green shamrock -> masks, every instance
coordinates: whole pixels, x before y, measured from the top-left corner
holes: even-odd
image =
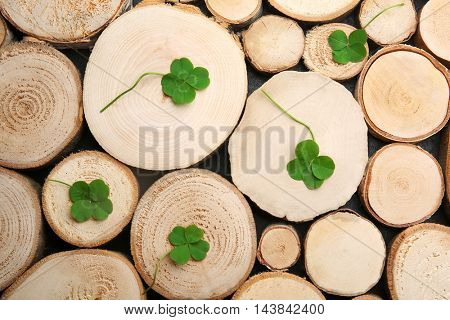
[[[319,156],[319,147],[314,140],[303,140],[297,146],[295,152],[297,158],[287,163],[287,170],[291,178],[298,181],[303,181],[307,188],[311,190],[319,188],[323,183],[327,179],[333,175],[335,168],[335,163],[329,156]]]
[[[185,228],[180,226],[175,226],[167,238],[174,247],[169,253],[170,258],[176,265],[185,265],[189,260],[191,258],[196,261],[202,261],[206,256],[210,248],[209,243],[203,239],[204,231],[193,224]]]

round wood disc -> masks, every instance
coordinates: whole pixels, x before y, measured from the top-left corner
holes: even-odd
[[[291,17],[300,20],[310,22],[327,22],[344,16],[358,4],[360,0],[335,0],[331,1],[327,0],[269,0],[269,2],[274,8]]]
[[[90,38],[99,32],[104,28],[121,13],[123,9],[129,5],[129,0],[104,0],[100,1],[94,0],[77,1],[67,0],[36,0],[32,1],[22,0],[0,0],[0,12],[18,29],[24,33],[39,39],[58,44],[67,44],[84,42],[88,42]]]
[[[434,134],[444,127],[450,115],[449,108],[449,79],[446,68],[439,63],[429,54],[419,49],[404,45],[396,45],[382,49],[369,59],[361,74],[356,87],[356,94],[372,133],[379,138],[390,141],[407,142],[415,142],[423,140]]]
[[[104,153],[95,151],[83,151],[71,155],[58,164],[50,173],[43,187],[42,200],[43,210],[46,218],[55,233],[65,241],[80,247],[94,247],[104,244],[119,234],[130,221],[138,202],[139,188],[137,180],[129,168]],[[77,181],[84,181],[88,183],[96,179],[102,179],[110,187],[110,194],[109,198],[113,204],[113,210],[106,220],[98,221],[93,219],[80,223],[74,220],[71,215],[71,202],[69,196],[68,186],[51,181],[49,179],[62,181],[71,185]]]
[[[346,64],[339,64],[333,61],[332,50],[328,43],[328,38],[332,32],[338,29],[344,31],[348,35],[357,29],[347,24],[339,23],[332,23],[315,27],[306,33],[305,50],[303,56],[305,64],[309,70],[318,72],[335,80],[346,80],[355,76],[360,73],[364,65],[368,61],[368,56],[365,57],[363,61],[356,63],[350,62]],[[368,53],[370,51],[367,42],[365,46]]]
[[[230,24],[237,25],[244,25],[253,20],[257,17],[262,13],[262,0],[205,0],[206,5],[208,9],[219,21],[223,21]]]
[[[418,45],[429,51],[444,62],[448,67],[450,63],[450,24],[449,20],[450,12],[450,6],[447,0],[428,0],[425,4],[420,13],[418,30],[417,35]]]
[[[381,233],[372,222],[347,209],[343,209],[330,214],[314,222],[308,231],[305,241],[305,264],[307,273],[316,286],[329,293],[344,296],[354,296],[363,294],[370,290],[380,279],[383,271],[386,252],[385,243]]]
[[[427,219],[437,211],[444,195],[444,179],[440,165],[433,156],[421,148],[412,144],[394,143],[386,146],[377,151],[369,161],[364,179],[361,184],[360,193],[361,200],[366,209],[378,220],[387,225],[395,227],[405,227],[422,222]]]
[[[10,43],[12,39],[12,35],[7,25],[2,16],[0,16],[0,48]]]
[[[397,236],[392,244],[387,261],[387,274],[388,286],[392,299],[425,300],[450,299],[450,228],[442,225],[427,223],[408,228]]]
[[[325,300],[325,298],[321,292],[312,284],[304,279],[292,274],[283,272],[265,272],[253,276],[242,285],[233,296],[233,300]]]
[[[120,161],[133,166],[153,170],[164,170],[188,167],[200,161],[223,143],[234,128],[242,112],[247,94],[247,76],[244,55],[231,35],[222,27],[202,15],[191,13],[164,5],[150,5],[136,8],[120,17],[105,30],[98,40],[89,60],[84,81],[84,104],[87,122],[95,138],[105,150]],[[182,57],[190,58],[195,66],[202,66],[208,69],[211,83],[207,89],[198,92],[195,101],[188,105],[174,105],[171,99],[163,94],[161,86],[161,77],[155,76],[145,78],[134,91],[123,97],[103,113],[99,111],[111,100],[121,92],[129,87],[142,73],[150,71],[168,73],[173,60]]]
[[[167,256],[161,263],[153,289],[168,299],[217,299],[226,297],[237,289],[247,278],[254,264],[256,253],[256,233],[252,212],[245,199],[233,185],[218,175],[206,170],[198,169],[186,169],[168,174],[153,184],[140,200],[132,223],[131,234],[131,249],[137,269],[147,284],[151,285],[157,261],[172,248],[167,237],[174,227],[194,224],[205,231],[204,239],[210,243],[210,249],[205,259],[198,262],[191,260],[185,265],[177,266]]]
[[[360,107],[348,90],[338,83],[317,73],[310,72],[302,73],[291,71],[285,71],[274,76],[259,89],[253,92],[248,99],[244,115],[238,127],[230,139],[228,150],[230,155],[232,179],[235,184],[242,192],[250,197],[260,208],[277,217],[295,221],[308,221],[321,214],[337,209],[345,204],[356,191],[364,172],[368,157],[367,130]],[[295,158],[295,147],[301,141],[310,138],[305,128],[288,117],[268,100],[261,90],[266,91],[293,116],[308,124],[313,130],[316,140],[320,147],[320,154],[329,156],[334,160],[336,167],[334,174],[317,190],[308,190],[302,181],[295,181],[288,174],[286,167],[287,163]]]
[[[42,245],[42,220],[41,209],[37,185],[27,178],[17,173],[0,167],[0,291],[7,287],[19,276],[27,269],[39,253],[39,250]]]
[[[46,257],[34,265],[28,270],[9,288],[3,294],[2,299],[20,300],[136,300],[145,298],[144,289],[138,274],[131,263],[121,254],[105,250],[89,249],[82,249],[57,253]]]
[[[265,15],[253,23],[247,30],[243,32],[242,39],[245,54],[253,66],[259,71],[271,73],[276,73],[290,68],[298,64],[304,49],[304,34],[302,28],[293,20],[283,17],[272,15]]]
[[[352,300],[383,300],[382,298],[377,295],[373,294],[365,294],[353,298]]]
[[[0,51],[0,140],[2,144],[0,151],[0,165],[7,167],[19,169],[40,167],[48,163],[65,151],[77,136],[81,128],[83,111],[82,106],[81,83],[79,73],[71,61],[64,55],[58,51],[44,44],[26,42],[9,45]]]
[[[358,16],[360,25],[364,26],[384,9],[403,2],[403,6],[390,9],[384,12],[380,15],[367,26],[365,30],[369,38],[379,45],[383,45],[398,44],[409,40],[416,30],[418,19],[413,1],[409,0],[404,0],[400,1],[396,0],[364,0],[361,4],[361,8]]]

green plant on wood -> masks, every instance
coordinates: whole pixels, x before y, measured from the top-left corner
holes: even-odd
[[[100,113],[102,113],[123,96],[132,91],[140,82],[144,78],[151,75],[162,76],[161,83],[162,89],[164,93],[171,98],[176,105],[188,104],[194,101],[196,95],[196,91],[205,89],[210,85],[209,73],[207,69],[202,67],[194,67],[191,61],[187,58],[174,59],[170,67],[170,72],[166,74],[155,72],[147,72],[142,74],[129,89],[125,90],[108,103],[105,107],[100,110]]]
[[[385,8],[376,15],[365,25],[360,29],[355,30],[347,37],[346,33],[339,29],[332,32],[328,38],[328,43],[332,50],[332,56],[334,61],[340,64],[346,64],[349,62],[360,62],[364,60],[367,54],[365,46],[367,42],[367,34],[365,30],[375,19],[385,12],[393,8],[404,6],[404,2],[399,4],[393,5]]]
[[[333,174],[335,169],[335,163],[329,156],[319,156],[319,147],[315,140],[315,138],[310,126],[301,121],[290,114],[277,102],[266,91],[262,89],[262,93],[279,109],[290,118],[294,121],[300,124],[306,128],[310,134],[312,139],[305,140],[298,143],[295,150],[296,158],[290,161],[287,165],[287,170],[290,177],[295,180],[299,181],[303,181],[306,187],[311,190],[320,188],[326,179],[330,178]]]
[[[72,203],[71,210],[71,215],[74,220],[81,223],[86,221],[92,218],[101,221],[107,219],[113,210],[113,204],[109,197],[109,187],[103,180],[99,179],[94,180],[88,184],[84,181],[77,181],[71,185],[59,180],[48,179],[49,181],[59,183],[69,187],[69,197]]]

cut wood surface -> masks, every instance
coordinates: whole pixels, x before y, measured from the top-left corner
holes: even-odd
[[[441,139],[440,158],[440,162],[444,173],[445,183],[445,189],[446,189],[443,202],[446,213],[448,218],[450,219],[450,137],[449,128],[448,125],[445,129]]]
[[[205,0],[206,5],[209,11],[215,16],[218,21],[222,21],[230,24],[240,26],[244,26],[250,23],[259,17],[262,13],[262,0]]]
[[[403,6],[393,8],[384,12],[374,20],[365,29],[369,38],[379,45],[383,45],[398,44],[409,40],[416,30],[418,22],[417,13],[413,1],[409,0],[362,0],[361,7],[358,18],[361,26],[365,26],[367,24],[378,14],[384,9],[403,2]]]
[[[76,138],[81,128],[82,122],[82,102],[81,83],[79,73],[73,64],[66,56],[47,45],[29,42],[8,45],[0,51],[0,139],[1,143],[0,154],[0,165],[16,169],[33,168],[44,166],[65,151]]]
[[[444,179],[440,165],[434,157],[426,151],[419,147],[411,144],[395,143],[383,147],[374,154],[369,161],[364,179],[361,183],[359,191],[360,198],[366,210],[370,213],[379,221],[389,226],[396,227],[405,227],[422,222],[427,219],[437,211],[441,204],[444,194]]]
[[[153,290],[170,299],[217,299],[226,297],[237,289],[247,278],[254,264],[256,253],[256,233],[252,212],[246,200],[233,185],[218,175],[206,170],[198,169],[188,169],[174,172],[166,175],[151,186],[141,199],[132,222],[131,235],[131,249],[136,266],[146,283],[150,285],[153,281],[153,274],[158,260],[172,248],[168,240],[168,235],[175,226],[186,226],[194,224],[205,231],[204,239],[210,243],[210,249],[204,261],[189,261],[186,265],[177,266],[167,256],[161,263]]]
[[[236,125],[242,112],[247,94],[247,76],[244,55],[232,36],[223,28],[203,15],[190,13],[163,5],[150,5],[133,9],[120,17],[105,30],[99,38],[90,57],[84,80],[84,104],[87,122],[92,133],[101,146],[114,157],[127,164],[137,167],[154,170],[164,170],[188,167],[203,159],[223,143]],[[139,84],[135,91],[123,97],[102,114],[100,110],[116,96],[131,85],[142,73],[150,71],[169,73],[171,61],[182,57],[190,58],[195,66],[201,66],[208,69],[211,82],[208,88],[197,93],[195,101],[189,105],[175,106],[171,99],[163,94],[160,76],[148,77]],[[180,36],[168,36],[168,29],[171,34]]]
[[[309,22],[324,22],[331,21],[344,16],[354,8],[361,0],[335,0],[331,1],[327,0],[269,0],[269,3],[276,9],[289,16],[298,20]]]
[[[348,35],[356,29],[356,28],[347,24],[339,23],[332,23],[323,25],[317,26],[308,31],[306,35],[305,46],[305,50],[303,56],[305,65],[309,70],[318,72],[335,80],[346,80],[355,76],[360,73],[364,65],[368,61],[368,56],[365,57],[363,61],[355,63],[350,62],[346,64],[339,64],[333,61],[332,50],[328,43],[328,38],[332,32],[338,29],[344,31]],[[367,42],[365,46],[368,53],[370,51]]]
[[[424,6],[420,12],[419,17],[419,24],[415,39],[417,45],[430,52],[443,62],[448,68],[450,65],[450,22],[449,18],[450,14],[450,2],[447,0],[429,0]]]
[[[345,87],[318,73],[286,71],[274,76],[259,89],[249,96],[242,120],[230,139],[228,150],[230,155],[232,179],[236,186],[262,209],[279,218],[286,218],[291,221],[308,221],[319,215],[343,206],[355,192],[362,178],[368,158],[367,129],[360,107],[351,94]],[[268,100],[260,90],[265,90],[293,116],[308,124],[312,128],[317,142],[320,146],[320,153],[329,156],[334,160],[336,167],[334,174],[318,190],[308,190],[303,182],[293,180],[288,174],[286,167],[287,163],[295,158],[295,147],[301,140],[310,139],[305,128],[288,117]]]
[[[130,221],[137,205],[139,193],[139,188],[137,180],[129,168],[104,153],[96,151],[83,151],[71,155],[58,164],[49,174],[43,188],[42,203],[44,214],[49,224],[55,233],[66,242],[81,247],[94,247],[104,244],[119,234]],[[70,185],[77,181],[84,181],[88,183],[96,179],[101,179],[109,186],[110,192],[109,198],[113,204],[113,210],[106,220],[98,221],[93,219],[80,223],[72,218],[70,209],[71,205],[68,186],[51,181],[50,179],[64,182]]]
[[[7,287],[31,265],[34,259],[36,259],[43,247],[42,218],[40,202],[38,191],[38,186],[28,178],[12,171],[0,167],[0,273],[0,291]]]
[[[354,296],[363,294],[370,290],[380,279],[383,271],[386,253],[385,243],[381,233],[373,223],[348,209],[342,209],[326,216],[313,223],[307,233],[305,241],[305,264],[308,275],[316,286],[329,293],[344,296]]]
[[[126,257],[121,254],[105,250],[83,249],[57,253],[46,257],[35,264],[28,270],[10,287],[4,293],[1,299],[16,300],[136,300],[145,298],[144,289],[138,274]]]
[[[373,294],[365,294],[353,298],[352,300],[383,300],[380,296]]]
[[[325,298],[321,292],[314,285],[300,277],[289,273],[281,272],[265,272],[253,276],[242,285],[233,296],[233,300],[325,300]]]
[[[130,5],[130,0],[105,0],[101,1],[93,0],[78,1],[66,0],[55,1],[39,0],[32,1],[24,0],[0,0],[0,11],[17,29],[33,37],[53,43],[57,45],[69,45],[91,44],[91,38],[101,31]]]
[[[273,271],[287,270],[297,262],[300,256],[301,250],[301,245],[299,237],[296,231],[292,226],[281,224],[275,224],[267,227],[263,232],[260,239],[257,253],[257,257],[260,263],[264,265]]]
[[[388,286],[392,299],[425,300],[434,300],[439,299],[450,300],[450,228],[442,225],[427,223],[408,228],[397,236],[392,244],[389,254],[387,264],[387,276]]]
[[[243,32],[242,39],[244,51],[252,65],[259,71],[271,73],[276,73],[290,68],[298,64],[304,50],[304,34],[302,28],[293,20],[283,17],[272,15],[265,15],[253,23],[247,30]]]
[[[11,42],[13,37],[11,32],[8,27],[5,21],[1,15],[0,16],[0,48],[4,46],[5,46]]]
[[[394,45],[382,49],[372,56],[364,67],[359,78],[356,88],[356,95],[361,106],[372,134],[383,140],[403,142],[415,142],[423,140],[436,133],[444,127],[449,118],[449,77],[446,68],[428,53],[414,47],[403,45]]]

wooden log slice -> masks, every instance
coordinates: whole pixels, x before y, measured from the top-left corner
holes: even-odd
[[[0,167],[0,291],[7,287],[30,266],[39,254],[43,246],[42,223],[41,209],[37,185],[26,177],[14,172]]]
[[[199,262],[191,260],[185,265],[177,266],[167,257],[161,263],[153,289],[168,299],[218,299],[226,297],[237,289],[247,278],[254,264],[256,253],[256,233],[252,212],[245,199],[233,185],[218,175],[206,170],[198,169],[188,169],[173,172],[166,175],[151,186],[141,199],[132,222],[131,235],[131,249],[136,267],[146,283],[150,285],[153,281],[153,274],[158,260],[172,248],[168,240],[168,235],[176,225],[186,227],[194,223],[205,231],[204,239],[210,243],[210,249],[205,259]]]
[[[208,9],[216,18],[219,21],[225,22],[232,25],[240,26],[244,26],[249,24],[258,18],[262,13],[262,0],[205,0],[206,5]]]
[[[448,218],[450,219],[450,138],[449,127],[447,126],[443,133],[441,140],[440,157],[440,162],[443,170],[445,181],[445,187],[446,191],[444,195],[444,199],[443,202],[446,213]]]
[[[298,20],[309,22],[328,22],[340,18],[344,16],[357,6],[360,0],[336,0],[332,1],[324,0],[269,0],[269,3],[275,8],[286,15]]]
[[[450,24],[449,20],[450,12],[450,5],[447,0],[431,0],[426,2],[419,14],[419,24],[415,39],[418,46],[430,52],[448,67],[450,67]]]
[[[321,292],[314,285],[300,277],[293,274],[282,272],[265,272],[256,275],[247,280],[236,292],[233,297],[233,300],[325,300],[325,298]]]
[[[380,296],[373,294],[365,294],[353,298],[352,300],[383,300]]]
[[[305,65],[309,70],[321,73],[322,74],[335,80],[347,80],[355,76],[360,73],[364,65],[368,59],[368,55],[363,61],[356,63],[350,62],[346,64],[339,64],[333,61],[332,50],[328,43],[328,38],[332,32],[338,29],[344,31],[348,35],[357,29],[347,24],[339,23],[332,23],[323,25],[317,26],[308,31],[306,35],[305,46],[305,50],[303,56]],[[369,52],[368,44],[365,45],[367,52]]]
[[[79,73],[73,64],[65,55],[46,45],[35,43],[27,42],[9,45],[0,51],[0,139],[2,147],[0,149],[0,165],[16,169],[35,168],[46,165],[68,149],[81,130],[83,114],[82,108],[81,83]]]
[[[58,45],[78,45],[83,44],[87,45],[91,44],[91,38],[101,31],[107,26],[130,5],[130,0],[105,0],[101,1],[93,0],[78,1],[66,0],[37,0],[33,1],[21,0],[0,0],[0,10],[4,17],[8,20],[20,31],[35,38],[49,42]]]
[[[247,76],[244,56],[234,39],[226,30],[204,16],[180,10],[163,5],[150,5],[133,9],[116,20],[100,37],[90,57],[84,81],[84,104],[87,122],[95,138],[106,151],[124,163],[137,167],[154,170],[163,170],[188,167],[206,157],[224,142],[237,123],[243,109],[247,93]],[[189,57],[195,66],[203,66],[209,70],[211,84],[207,89],[198,92],[195,101],[189,105],[175,106],[171,99],[163,94],[161,86],[161,77],[148,77],[131,93],[123,97],[103,113],[99,112],[109,101],[136,81],[139,76],[146,71],[169,72],[171,61],[181,57]]]
[[[314,222],[308,231],[305,241],[305,262],[306,270],[310,278],[317,287],[329,293],[344,296],[354,296],[363,294],[370,290],[380,279],[383,271],[386,252],[385,243],[381,233],[373,223],[348,209],[344,209],[332,213]]]
[[[104,153],[95,151],[83,151],[71,155],[58,164],[50,173],[45,182],[42,195],[42,203],[44,214],[49,224],[55,233],[66,242],[81,247],[96,247],[109,241],[119,234],[131,220],[138,201],[139,189],[137,180],[129,168]],[[84,181],[88,183],[96,179],[102,179],[110,187],[110,194],[109,198],[113,204],[113,211],[106,220],[100,221],[92,219],[82,223],[77,222],[72,218],[70,210],[72,204],[69,197],[68,187],[62,184],[49,181],[50,179],[62,181],[71,185],[77,181]]]
[[[267,227],[262,234],[258,246],[257,257],[260,263],[264,265],[273,271],[284,271],[293,266],[299,259],[301,251],[301,245],[299,237],[295,229],[291,226],[283,224],[275,224]]]
[[[384,46],[385,45],[397,44],[408,41],[416,30],[418,22],[417,13],[414,4],[412,0],[404,0],[400,1],[396,0],[362,0],[361,7],[358,18],[361,26],[365,26],[371,20],[384,9],[397,4],[402,3],[404,5],[400,7],[396,7],[386,11],[370,23],[370,25],[365,28],[365,30],[369,38],[373,40],[376,44]]]
[[[365,176],[360,186],[359,192],[360,198],[366,210],[382,223],[394,227],[405,227],[425,221],[437,211],[441,204],[444,193],[444,179],[440,165],[434,157],[420,147],[410,144],[393,143],[386,146],[377,151],[369,160]]]
[[[136,300],[145,298],[144,289],[138,274],[133,266],[126,257],[121,254],[105,250],[91,249],[82,249],[57,253],[46,257],[34,265],[28,270],[9,288],[4,293],[1,299],[16,300]]]
[[[6,23],[2,16],[0,16],[0,48],[7,45],[8,44],[12,41],[13,37],[13,36]]]
[[[389,141],[408,142],[416,142],[426,139],[443,128],[449,119],[449,86],[450,80],[446,68],[429,54],[422,50],[407,45],[394,45],[382,49],[369,59],[360,75],[356,88],[356,96],[362,108],[372,134],[381,139]]]
[[[238,127],[230,138],[228,150],[230,155],[232,179],[235,184],[242,192],[250,197],[260,208],[277,217],[295,221],[308,221],[321,214],[337,209],[345,204],[355,192],[362,178],[368,157],[367,130],[360,107],[348,90],[338,83],[317,73],[308,72],[304,73],[285,71],[274,76],[259,89],[254,92],[248,99],[244,115]],[[292,115],[310,126],[320,147],[320,153],[331,157],[335,161],[336,169],[332,177],[324,182],[318,190],[308,190],[303,182],[293,180],[288,174],[286,167],[287,163],[295,158],[295,147],[301,141],[310,138],[305,128],[292,120],[271,103],[262,93],[261,88],[266,91]]]
[[[288,69],[298,64],[304,49],[304,34],[302,28],[293,20],[283,17],[272,15],[265,15],[253,23],[247,30],[243,32],[242,37],[244,51],[250,62],[256,69],[262,72],[275,73]]]
[[[442,225],[427,223],[408,228],[397,236],[392,244],[387,261],[387,276],[388,286],[392,299],[425,300],[450,299],[450,228]]]

